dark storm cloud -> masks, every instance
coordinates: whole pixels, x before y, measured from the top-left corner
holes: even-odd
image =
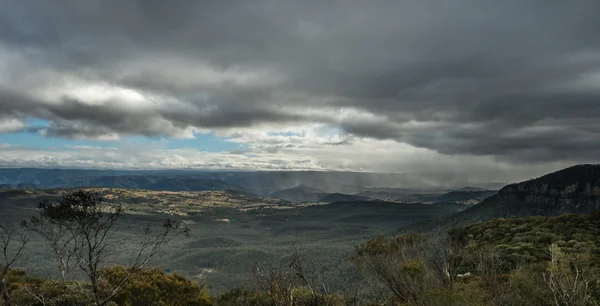
[[[254,126],[262,123],[293,124],[300,122],[316,122],[336,125],[348,134],[379,139],[392,139],[447,154],[491,155],[510,161],[594,160],[600,150],[600,105],[600,2],[593,0],[569,1],[412,1],[76,1],[60,6],[47,2],[5,1],[0,8],[0,51],[19,55],[24,64],[0,81],[0,110],[15,117],[38,117],[52,121],[46,134],[64,137],[87,135],[96,138],[110,133],[177,136],[192,127],[211,129]],[[151,107],[123,107],[126,98],[118,97],[100,104],[64,95],[52,103],[35,100],[23,82],[41,66],[57,75],[64,74],[170,98]],[[352,109],[359,115],[341,118],[338,113]],[[53,83],[53,75],[37,80],[46,86]]]

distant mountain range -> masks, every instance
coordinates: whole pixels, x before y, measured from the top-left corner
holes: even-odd
[[[321,190],[325,193],[332,193],[355,194],[371,198],[394,199],[403,194],[435,192],[444,192],[445,188],[469,186],[469,182],[462,182],[450,177],[446,178],[443,174],[427,173],[401,173],[397,174],[383,173],[299,171],[272,171],[264,172],[176,170],[154,170],[142,171],[66,169],[8,168],[0,169],[0,184],[11,185],[27,184],[38,188],[75,187],[89,185],[109,184],[113,186],[125,186],[129,188],[155,188],[167,190],[175,188],[167,185],[161,186],[165,181],[161,178],[177,179],[181,190],[193,190],[200,180],[218,180],[217,184],[225,184],[230,188],[240,188],[257,195],[265,196],[278,191],[292,188],[302,185]],[[445,180],[453,186],[436,186],[429,183],[432,177]],[[188,187],[187,180],[191,180]],[[205,191],[205,186],[200,188]],[[153,186],[151,182],[157,182]]]
[[[433,203],[454,202],[461,202],[474,201],[478,202],[496,194],[497,191],[488,190],[468,191],[464,191],[458,190],[460,191],[452,191],[441,195],[434,198]]]
[[[181,176],[133,176],[128,176],[83,177],[76,179],[67,179],[61,178],[48,181],[38,184],[0,184],[0,189],[28,189],[51,188],[95,187],[154,190],[177,191],[194,191],[217,190],[240,189],[219,180],[197,178]]]
[[[304,185],[299,185],[292,188],[280,190],[270,194],[268,196],[278,198],[293,202],[326,202],[328,203],[340,201],[359,201],[382,200],[389,200],[395,195],[394,202],[415,203],[447,203],[449,202],[467,204],[476,204],[488,197],[494,195],[497,191],[481,189],[463,188],[456,191],[451,191],[447,193],[415,194],[414,190],[397,188],[369,188],[357,194],[329,193],[319,189]]]
[[[59,182],[53,181],[51,187],[79,187],[83,186],[88,187],[103,187],[114,188],[137,189],[155,190],[176,191],[196,191],[217,190],[238,189],[239,187],[230,185],[220,180],[199,178],[182,176],[110,176],[106,177],[93,178],[88,180],[84,179],[70,182]]]
[[[482,188],[474,187],[466,186],[468,187],[464,187],[457,190],[456,191],[474,192],[481,191],[487,191],[489,190]],[[502,185],[501,187],[503,187]]]
[[[234,190],[251,193],[260,196],[271,196],[294,202],[329,202],[346,201],[393,200],[397,202],[456,203],[477,204],[462,213],[462,218],[482,220],[498,217],[536,215],[554,215],[571,212],[589,212],[600,208],[600,165],[578,165],[525,182],[507,185],[497,192],[476,187],[462,187],[449,191],[441,189],[419,189],[415,187],[384,187],[388,186],[401,186],[407,179],[405,174],[352,173],[346,172],[237,172],[135,171],[74,170],[50,169],[0,169],[0,189],[91,187],[100,187],[176,191]]]
[[[274,192],[268,196],[282,199],[293,202],[324,202],[328,203],[344,201],[369,201],[374,199],[365,196],[345,194],[341,193],[328,193],[324,191],[304,185],[300,185],[295,187]]]
[[[400,184],[391,182],[393,175],[381,174],[298,172],[198,172],[172,171],[106,171],[84,170],[18,169],[0,169],[0,189],[16,190],[46,188],[99,187],[175,191],[224,191],[237,192],[248,196],[273,197],[292,202],[318,202],[322,203],[345,202],[356,202],[367,203],[379,200],[391,202],[442,204],[466,204],[471,207],[446,219],[436,221],[440,224],[462,225],[497,218],[516,217],[536,215],[553,216],[565,213],[588,213],[600,209],[600,165],[578,165],[527,181],[508,185],[498,191],[488,190],[476,187],[465,187],[452,190],[420,190],[415,188],[393,187],[370,187],[372,183],[385,181],[389,184]]]
[[[31,184],[0,184],[0,189],[34,189],[38,187],[37,185]]]
[[[365,188],[356,194],[358,195],[376,199],[387,200],[393,200],[411,202],[422,202],[418,200],[412,201],[415,198],[410,195],[418,194],[422,194],[423,190],[404,188],[378,187],[373,187],[369,188]],[[433,190],[434,194],[438,194],[444,191],[441,190]]]
[[[433,189],[394,187],[371,187],[375,185],[388,186],[400,185],[408,179],[402,174],[355,173],[347,172],[213,172],[191,171],[129,171],[95,170],[43,169],[0,169],[0,189],[24,189],[98,187],[154,190],[181,191],[232,190],[244,191],[260,196],[271,196],[294,202],[368,201],[373,199],[412,203],[436,203],[452,201],[475,204],[491,191],[475,187],[465,187],[457,190],[455,194],[444,195],[444,189]]]
[[[332,193],[330,194],[326,194],[319,198],[319,202],[325,202],[329,203],[338,202],[352,202],[369,201],[374,200],[371,198],[358,195],[353,195],[338,193]]]
[[[297,202],[317,202],[326,192],[322,190],[307,186],[302,184],[295,187],[281,190],[269,194],[270,197],[280,198],[288,201]]]

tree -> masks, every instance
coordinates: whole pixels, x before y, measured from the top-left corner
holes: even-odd
[[[142,229],[142,237],[140,245],[135,254],[133,263],[127,270],[120,279],[110,282],[103,280],[101,271],[104,266],[114,254],[114,242],[111,238],[113,233],[118,230],[117,225],[122,216],[123,208],[119,205],[110,205],[105,203],[100,193],[88,191],[80,190],[66,193],[55,203],[44,201],[39,204],[39,216],[31,218],[30,222],[22,222],[25,227],[40,235],[50,245],[58,259],[62,277],[67,278],[75,266],[89,279],[96,306],[105,305],[126,286],[128,280],[147,264],[172,237],[181,234],[188,234],[188,230],[181,222],[170,220],[164,220],[162,231],[154,232],[148,225]]]
[[[366,276],[370,276],[390,290],[395,300],[401,303],[417,303],[424,297],[425,293],[431,290],[451,290],[455,284],[460,271],[463,267],[466,255],[465,247],[468,243],[468,237],[461,235],[450,235],[441,231],[427,235],[412,233],[390,238],[380,236],[372,239],[356,247],[354,260],[358,267],[364,271]]]
[[[379,236],[368,241],[364,244],[357,246],[354,259],[357,265],[361,268],[366,268],[368,273],[372,275],[389,289],[392,293],[397,301],[401,303],[410,303],[419,299],[423,292],[431,286],[427,281],[427,272],[425,267],[424,252],[426,248],[427,242],[423,235],[415,234],[406,234],[389,239]]]
[[[82,200],[82,194],[68,193],[59,200],[60,205],[54,205],[46,200],[38,202],[38,216],[31,217],[29,222],[23,221],[22,226],[41,237],[50,247],[54,253],[58,261],[58,266],[61,276],[62,281],[66,281],[70,280],[72,270],[78,266],[78,253],[81,242],[77,240],[81,236],[73,231],[76,229],[75,220],[71,218],[61,218],[62,211],[59,209],[70,210],[70,206],[77,205],[78,201]],[[95,201],[101,199],[93,199],[91,194],[87,194],[87,201]]]
[[[296,285],[296,275],[288,269],[278,269],[271,266],[267,268],[263,268],[256,264],[252,266],[252,273],[256,284],[259,289],[267,295],[270,305],[279,306],[283,306],[292,305],[293,299],[293,289]]]
[[[454,235],[439,231],[430,235],[424,253],[426,264],[429,269],[434,275],[443,285],[451,288],[454,284],[461,268],[463,267],[467,253],[466,248],[469,239],[463,235]]]
[[[5,305],[11,305],[11,299],[7,284],[7,276],[11,267],[17,260],[23,256],[25,248],[29,241],[29,237],[18,231],[17,227],[10,225],[0,225],[0,247],[2,251],[2,262],[0,265],[0,291]]]
[[[545,283],[552,294],[552,301],[556,306],[581,305],[596,305],[593,300],[592,292],[592,288],[598,281],[598,277],[597,273],[591,272],[589,267],[585,269],[573,256],[569,260],[556,244],[552,244],[549,248],[551,259],[548,265],[547,271],[543,275]]]
[[[230,292],[230,296],[225,297],[230,304],[235,299],[237,304],[287,306],[295,305],[314,306],[324,305],[331,306],[346,305],[345,300],[337,293],[328,291],[324,281],[320,280],[316,272],[316,266],[308,265],[302,253],[302,249],[296,245],[296,241],[294,241],[291,251],[291,255],[289,264],[276,268],[270,265],[266,269],[255,264],[252,269],[252,273],[254,277],[255,284],[262,294],[256,295],[250,294],[242,291]]]

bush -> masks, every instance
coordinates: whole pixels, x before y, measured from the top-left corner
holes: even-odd
[[[111,300],[119,305],[137,306],[154,305],[190,306],[195,305],[201,306],[208,305],[212,305],[211,298],[207,290],[197,282],[190,280],[179,274],[175,273],[169,274],[160,269],[144,269],[135,274],[127,283],[124,289]],[[127,272],[127,268],[119,266],[103,270],[103,280],[113,283],[122,279]]]
[[[9,274],[8,279],[9,287],[12,297],[12,301],[14,305],[49,306],[79,306],[92,305],[94,300],[88,283],[82,282],[65,282],[53,280],[47,280],[27,275],[23,271],[13,270]]]
[[[472,306],[487,305],[484,301],[486,297],[486,292],[479,286],[477,282],[471,282],[467,283],[456,283],[453,288],[440,288],[426,291],[422,299],[416,302],[415,305],[442,306]]]
[[[281,299],[274,300],[265,293],[263,292],[239,289],[234,289],[221,295],[215,299],[215,306],[262,306],[283,305],[287,306],[290,304]],[[343,306],[347,304],[344,297],[336,293],[330,294],[318,294],[316,300],[314,298],[311,291],[305,287],[299,286],[291,289],[290,295],[291,297],[291,303],[295,306]]]
[[[222,294],[215,299],[215,306],[255,306],[270,305],[267,298],[266,294],[254,291],[247,290],[236,288]]]
[[[346,304],[345,299],[341,296],[337,294],[318,294],[316,300],[314,300],[311,292],[308,288],[304,287],[297,287],[292,290],[292,294],[294,305],[299,306],[341,306]]]

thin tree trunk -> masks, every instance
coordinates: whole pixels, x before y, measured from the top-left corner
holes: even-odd
[[[4,301],[4,305],[7,306],[8,306],[12,305],[6,282],[6,275],[4,275],[0,281],[0,291],[2,292],[2,296]]]

